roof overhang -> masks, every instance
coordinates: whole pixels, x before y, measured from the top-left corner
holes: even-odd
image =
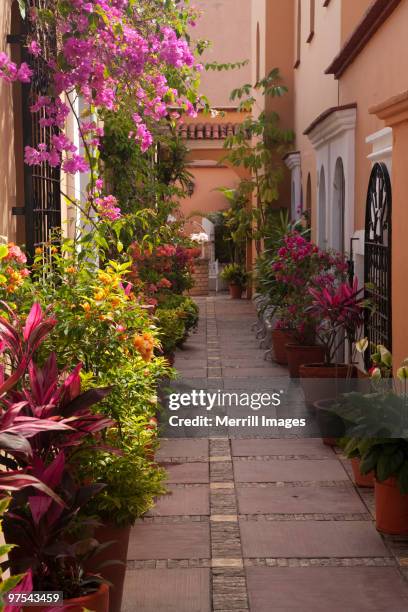
[[[391,14],[402,0],[374,0],[355,29],[345,43],[339,53],[332,62],[325,72],[327,74],[334,74],[335,78],[339,79],[349,66],[364,48],[383,23]]]
[[[304,132],[311,142],[314,148],[318,149],[327,142],[347,131],[355,129],[357,113],[357,105],[355,103],[347,105],[329,108],[316,118]]]

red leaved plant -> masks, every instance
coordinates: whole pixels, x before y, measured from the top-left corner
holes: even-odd
[[[80,364],[70,373],[58,372],[56,356],[52,353],[41,367],[35,362],[35,353],[57,322],[54,318],[46,316],[38,304],[34,304],[25,322],[3,303],[6,316],[0,316],[0,351],[2,362],[0,369],[0,461],[4,468],[0,473],[0,489],[13,492],[10,507],[4,518],[5,534],[8,541],[18,546],[11,554],[12,571],[25,572],[31,569],[34,590],[63,590],[66,598],[82,595],[98,587],[98,579],[86,577],[83,570],[83,561],[99,544],[90,538],[76,542],[70,533],[80,512],[91,498],[100,491],[103,485],[78,483],[70,462],[71,455],[80,444],[91,436],[97,447],[101,441],[99,432],[115,423],[103,415],[92,413],[92,407],[109,393],[110,388],[94,389],[81,394]],[[81,520],[82,529],[86,521]]]

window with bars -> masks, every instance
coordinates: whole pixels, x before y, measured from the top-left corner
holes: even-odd
[[[23,134],[23,146],[37,147],[40,143],[49,144],[55,132],[55,128],[40,126],[40,120],[43,116],[44,110],[32,114],[30,108],[38,95],[49,95],[50,86],[49,71],[47,64],[47,59],[55,54],[56,46],[56,35],[52,28],[40,32],[34,32],[35,23],[25,19],[22,30],[23,34],[9,36],[8,42],[20,45],[22,61],[28,61],[34,72],[30,84],[22,84],[21,97],[21,110]],[[61,226],[60,169],[51,167],[48,163],[44,163],[31,167],[24,163],[24,205],[15,208],[14,214],[24,215],[25,235],[25,244],[28,255],[32,257],[36,247],[40,246],[51,239],[54,231]],[[27,57],[26,39],[34,34],[42,37],[42,46],[45,51],[45,57],[35,59],[31,56]],[[40,9],[52,8],[53,0],[28,0],[28,7]]]

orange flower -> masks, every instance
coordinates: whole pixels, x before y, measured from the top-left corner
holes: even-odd
[[[90,311],[91,307],[91,305],[87,302],[85,302],[81,304],[81,306],[86,313]]]
[[[153,336],[150,333],[146,332],[141,335],[135,335],[133,339],[133,345],[140,354],[144,361],[150,362],[153,356],[154,340]]]
[[[66,272],[70,274],[76,273],[77,272],[77,268],[74,266],[69,266],[66,268]]]

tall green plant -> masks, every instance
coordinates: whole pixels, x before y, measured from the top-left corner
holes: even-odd
[[[279,186],[283,178],[283,164],[280,159],[281,155],[293,141],[294,135],[292,131],[281,128],[279,115],[275,112],[262,111],[256,115],[257,96],[275,98],[282,97],[288,90],[283,84],[279,71],[276,67],[264,78],[253,85],[247,84],[234,90],[230,97],[231,101],[239,101],[238,109],[250,115],[241,123],[235,134],[227,138],[224,145],[228,152],[224,159],[236,167],[242,167],[249,171],[249,177],[241,180],[237,190],[237,200],[248,202],[246,207],[242,206],[235,218],[238,226],[236,230],[237,235],[254,239],[258,253],[260,253],[262,239],[270,233],[273,226],[272,205],[279,198]]]

